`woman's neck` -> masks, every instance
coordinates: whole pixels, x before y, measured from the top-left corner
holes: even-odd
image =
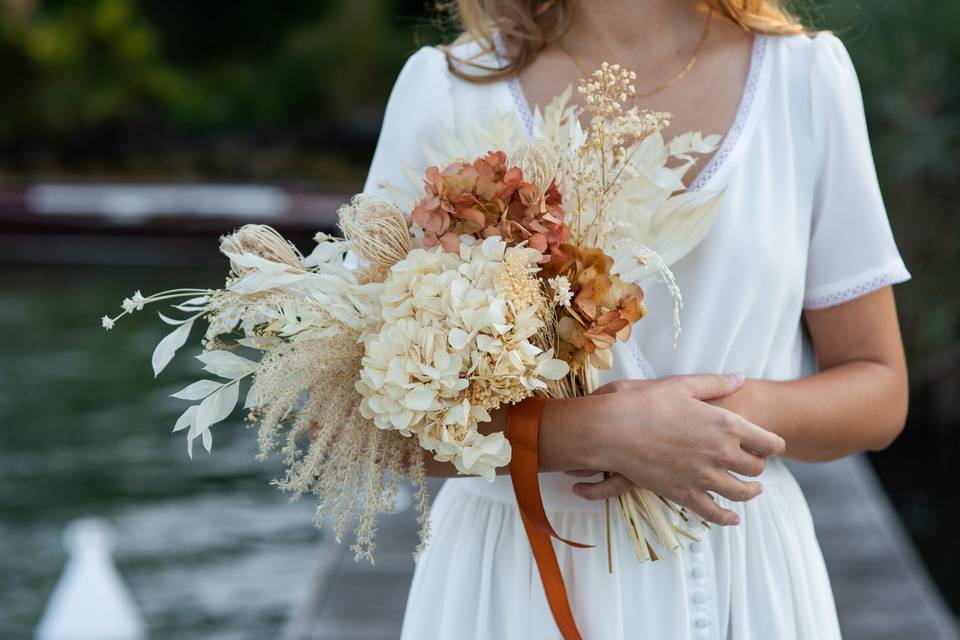
[[[696,0],[574,0],[572,26],[563,39],[564,46],[596,63],[602,60],[634,65],[639,61],[657,61],[694,47],[702,33],[708,9],[703,2]]]

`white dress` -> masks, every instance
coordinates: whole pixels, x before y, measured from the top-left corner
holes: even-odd
[[[813,370],[801,323],[802,310],[834,305],[909,278],[893,240],[875,175],[856,75],[843,44],[830,33],[815,36],[755,37],[749,74],[734,123],[711,162],[699,174],[691,189],[726,189],[714,226],[701,244],[673,267],[684,296],[683,332],[676,349],[672,344],[671,300],[660,286],[645,287],[649,311],[627,345],[618,345],[615,369],[607,373],[606,380],[711,372],[742,372],[753,378],[792,380]],[[644,639],[827,640],[840,637],[834,601],[806,501],[793,477],[779,460],[772,460],[760,478],[766,491],[748,503],[717,502],[741,514],[740,526],[711,528],[700,543],[658,562],[639,564],[616,509],[612,509],[614,573],[607,573],[603,503],[583,500],[569,491],[574,480],[562,474],[541,474],[543,496],[551,522],[563,537],[598,545],[590,550],[554,544],[578,626],[586,640]],[[512,640],[558,638],[507,476],[500,476],[491,484],[479,478],[448,479],[433,502],[431,543],[417,564],[401,637],[411,640],[445,639]],[[408,60],[391,95],[366,190],[377,191],[381,180],[404,182],[400,161],[425,170],[421,141],[439,135],[439,125],[489,109],[512,110],[530,127],[530,113],[520,86],[516,81],[477,85],[453,77],[440,50],[425,47]]]

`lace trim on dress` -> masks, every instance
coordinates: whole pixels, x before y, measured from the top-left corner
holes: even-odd
[[[528,135],[533,135],[534,121],[533,114],[528,101],[527,101],[517,75],[513,75],[507,81],[507,85],[512,97],[516,111],[520,118]],[[495,48],[495,52],[498,64],[502,68],[506,63],[506,46],[499,32],[493,32],[493,41]]]
[[[803,302],[803,309],[821,309],[841,304],[873,292],[884,287],[903,282],[910,279],[910,274],[902,268],[897,270],[884,273],[876,276],[852,286],[826,294],[807,298]]]
[[[639,347],[634,340],[630,339],[626,343],[636,363],[639,367],[643,375],[643,379],[655,379],[657,376],[649,362],[644,355]]]
[[[508,81],[508,85],[516,105],[520,117],[528,134],[532,136],[534,119],[529,103],[526,99],[521,85],[518,76],[514,75]]]
[[[714,154],[693,181],[687,191],[692,192],[701,191],[728,158],[745,128],[756,97],[767,46],[767,37],[758,33],[754,38],[751,53],[750,65],[738,108],[733,122],[724,137],[720,147]]]

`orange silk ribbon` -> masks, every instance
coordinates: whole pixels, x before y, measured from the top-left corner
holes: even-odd
[[[588,548],[592,546],[564,539],[554,530],[546,515],[540,491],[538,472],[539,466],[538,440],[540,419],[546,399],[531,397],[511,407],[507,417],[507,436],[512,446],[512,456],[509,466],[512,482],[522,519],[541,578],[548,603],[564,640],[581,640],[569,603],[568,596],[558,562],[550,537],[554,537],[569,545],[580,548]]]

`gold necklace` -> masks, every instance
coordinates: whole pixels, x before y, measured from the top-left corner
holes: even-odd
[[[712,9],[708,14],[707,20],[701,37],[695,48],[691,57],[683,69],[666,82],[651,91],[644,93],[636,93],[634,98],[642,98],[651,96],[664,90],[672,86],[684,78],[691,70],[694,66],[702,50],[704,44],[710,32],[713,15]],[[592,71],[583,62],[564,45],[562,39],[557,39],[558,46],[563,52],[580,70],[587,78]]]

